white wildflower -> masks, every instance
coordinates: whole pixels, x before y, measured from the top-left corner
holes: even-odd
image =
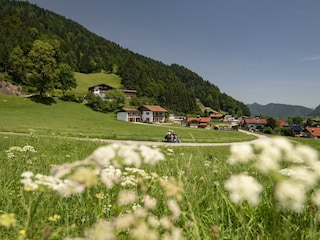
[[[71,180],[65,180],[60,184],[59,185],[57,189],[58,194],[64,197],[68,197],[72,195],[72,194],[83,193],[85,189],[85,185],[84,184],[80,184]]]
[[[280,173],[285,176],[290,177],[295,175],[296,174],[295,171],[289,168],[285,168],[278,171],[280,172]]]
[[[118,204],[120,205],[124,205],[132,203],[136,201],[137,200],[137,196],[135,192],[132,190],[121,190],[118,195]]]
[[[172,200],[168,200],[167,205],[168,203],[168,207],[172,214],[172,219],[174,220],[178,220],[179,216],[180,216],[181,212],[180,208],[176,201],[171,199]]]
[[[230,164],[243,163],[247,163],[253,159],[254,155],[253,149],[251,145],[247,144],[241,144],[237,145],[232,145],[231,148],[231,154],[228,160],[228,161]]]
[[[229,191],[231,200],[236,203],[243,203],[241,202],[246,201],[251,205],[257,205],[260,201],[260,193],[261,193],[263,189],[260,183],[258,183],[256,179],[252,177],[245,174],[241,174],[239,175],[235,175],[231,176],[229,180],[225,183],[225,188]]]
[[[157,204],[157,200],[154,198],[148,195],[144,195],[143,199],[144,205],[145,208],[148,209],[155,209]]]
[[[119,145],[113,144],[110,145],[101,147],[99,147],[87,158],[93,161],[102,167],[106,167],[110,165],[111,165],[111,161],[114,159],[116,155],[116,151],[119,147]]]
[[[262,153],[257,159],[254,166],[258,170],[262,173],[266,174],[270,172],[279,170],[280,166],[279,160],[281,160],[268,152],[266,151]]]
[[[276,186],[275,191],[275,197],[277,201],[280,208],[283,209],[288,209],[292,210],[296,212],[300,212],[303,208],[306,198],[305,193],[306,195],[306,190],[305,185],[296,182],[291,180],[284,180],[279,182]]]
[[[27,145],[25,146],[24,146],[22,150],[25,152],[32,152],[36,153],[37,152],[34,148],[33,146]]]
[[[318,207],[320,207],[320,189],[317,189],[312,195],[312,202]]]
[[[115,166],[110,165],[110,166],[102,170],[100,174],[100,178],[102,183],[103,183],[110,189],[116,184],[120,182],[122,178],[122,174],[121,170],[114,167]]]
[[[305,187],[311,187],[316,184],[318,178],[317,177],[316,173],[315,173],[309,168],[304,167],[306,166],[295,166],[291,169],[296,173],[291,177],[302,184],[304,184]]]
[[[114,224],[111,222],[104,220],[98,220],[91,228],[85,231],[85,239],[104,240],[113,240],[117,239],[114,233],[115,229]]]
[[[161,153],[160,149],[155,148],[155,149],[149,147],[144,145],[140,145],[139,148],[142,158],[143,156],[144,162],[144,163],[152,165],[155,165],[157,162],[165,160],[163,153]]]

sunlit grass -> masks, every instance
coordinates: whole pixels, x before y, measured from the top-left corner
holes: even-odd
[[[179,203],[181,211],[180,219],[173,224],[183,231],[185,239],[319,239],[318,207],[307,202],[302,211],[298,213],[289,210],[281,211],[277,208],[271,191],[273,184],[272,175],[268,176],[260,173],[254,167],[246,165],[230,165],[228,160],[231,153],[229,147],[161,147],[167,159],[154,166],[145,165],[141,166],[141,170],[157,173],[157,176],[173,177],[183,183],[183,200]],[[0,239],[58,239],[83,236],[85,229],[91,228],[100,217],[111,220],[117,218],[122,208],[115,208],[120,186],[109,190],[100,185],[87,190],[82,194],[77,194],[67,198],[63,198],[53,191],[35,192],[24,191],[20,179],[23,172],[28,171],[49,175],[53,165],[58,165],[84,159],[99,147],[104,145],[100,142],[80,141],[68,139],[41,137],[36,135],[20,136],[1,134],[0,139],[0,182],[2,189],[0,196],[0,215],[14,214],[15,223],[10,227],[0,226]],[[237,174],[244,172],[254,177],[266,187],[261,197],[261,203],[256,206],[251,206],[246,202],[239,204],[233,203],[224,187],[225,182],[233,175]],[[139,185],[137,192],[145,188],[162,203],[169,200],[161,195],[160,186],[155,182],[150,181],[147,185]],[[12,149],[14,156],[8,157],[9,149],[13,147],[22,147],[29,146],[24,149],[34,148],[36,152],[30,151],[20,152]],[[160,217],[168,212],[165,206],[160,204],[153,214]],[[132,239],[125,233],[119,233],[118,239]],[[240,147],[237,156],[242,156]]]
[[[183,127],[176,125],[162,125],[140,124],[130,123],[116,120],[115,112],[106,114],[94,111],[80,103],[66,102],[56,99],[54,104],[46,105],[33,102],[32,99],[0,94],[0,131],[8,131],[24,133],[29,133],[31,129],[39,135],[66,136],[89,138],[95,138],[125,140],[151,141],[160,142],[164,140],[164,136],[169,128],[173,129],[179,136],[183,142],[214,142],[212,143],[248,141],[256,138],[239,132],[217,131]]]

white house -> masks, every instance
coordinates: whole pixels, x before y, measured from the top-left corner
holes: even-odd
[[[141,112],[137,109],[123,108],[117,112],[117,120],[125,121],[130,122],[141,122]]]
[[[144,122],[152,123],[153,122],[164,122],[165,120],[165,114],[167,111],[167,110],[159,106],[148,105],[144,105],[138,108],[139,111],[140,109],[142,120]]]

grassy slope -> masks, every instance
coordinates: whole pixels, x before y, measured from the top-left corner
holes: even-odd
[[[28,133],[32,128],[38,134],[51,135],[91,137],[110,139],[124,139],[139,140],[162,141],[166,132],[169,127],[175,130],[180,136],[184,142],[225,142],[250,140],[254,138],[238,132],[209,131],[209,130],[189,128],[177,126],[158,126],[146,124],[136,124],[119,121],[117,121],[114,113],[105,114],[93,111],[83,104],[66,102],[56,99],[56,103],[49,105],[45,105],[33,102],[31,99],[0,94],[0,131],[8,131]]]
[[[79,73],[75,73],[75,77],[78,85],[76,89],[72,91],[75,95],[80,96],[86,95],[88,91],[88,87],[89,87],[103,83],[111,86],[115,88],[120,88],[121,86],[121,78],[118,76],[114,74],[98,73],[87,74]]]
[[[251,140],[255,138],[238,132],[209,131],[202,129],[187,128],[178,126],[158,126],[146,124],[136,124],[119,121],[116,120],[115,113],[105,114],[93,111],[83,104],[62,101],[56,98],[54,104],[46,105],[37,103],[28,98],[0,94],[0,131],[7,131],[29,133],[32,128],[36,134],[98,138],[128,140],[163,141],[165,134],[169,127],[175,130],[184,142],[227,142]],[[86,95],[89,87],[97,84],[104,83],[117,88],[121,87],[121,78],[114,74],[99,73],[91,74],[74,73],[79,86],[72,93],[78,96]]]

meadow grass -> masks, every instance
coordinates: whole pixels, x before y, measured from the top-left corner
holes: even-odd
[[[77,86],[76,89],[72,90],[71,93],[73,93],[77,96],[83,96],[87,94],[88,92],[88,88],[95,85],[102,84],[106,84],[117,89],[121,88],[121,79],[117,74],[97,73],[85,74],[83,73],[75,72],[75,77],[77,82]]]
[[[178,228],[182,229],[185,239],[319,239],[318,207],[308,202],[303,210],[299,214],[289,210],[283,211],[277,210],[273,199],[272,184],[272,178],[261,174],[252,167],[228,164],[227,160],[230,155],[230,147],[162,147],[162,152],[166,155],[166,160],[154,166],[142,165],[141,170],[155,173],[159,176],[173,177],[183,185],[183,198],[179,203],[181,211],[180,219],[173,222]],[[102,146],[101,142],[87,142],[68,139],[43,137],[35,135],[25,136],[19,136],[0,134],[0,183],[2,190],[0,197],[0,215],[14,213],[14,218],[17,222],[8,227],[0,226],[0,239],[62,239],[82,236],[85,231],[96,223],[99,218],[112,220],[124,213],[124,208],[116,204],[120,188],[116,187],[109,189],[100,185],[88,189],[82,194],[76,194],[66,198],[61,197],[53,191],[25,191],[20,181],[22,172],[28,171],[50,175],[51,166],[72,162],[86,158],[96,149]],[[228,192],[224,188],[224,184],[230,176],[244,171],[259,179],[266,187],[262,194],[263,202],[258,206],[251,206],[247,203],[235,204],[229,198]],[[133,189],[138,192],[147,186],[149,195],[157,196],[159,207],[151,211],[153,215],[160,217],[168,212],[164,204],[169,199],[161,194],[160,185],[154,181],[150,181],[146,184]],[[13,147],[22,147],[31,146],[37,151],[7,151]],[[125,232],[118,232],[118,239],[134,239]],[[5,221],[0,219],[0,225]],[[8,154],[12,152],[14,156]]]
[[[171,124],[167,125],[140,124],[117,121],[115,113],[110,113],[106,114],[94,111],[87,107],[81,103],[65,102],[55,98],[55,103],[48,105],[40,104],[32,101],[32,99],[0,94],[0,131],[10,132],[29,133],[30,129],[39,135],[64,136],[124,140],[151,141],[160,142],[164,140],[164,136],[169,128],[174,130],[184,142],[204,142],[209,143],[238,142],[252,140],[256,138],[239,132],[218,131],[189,128]]]

